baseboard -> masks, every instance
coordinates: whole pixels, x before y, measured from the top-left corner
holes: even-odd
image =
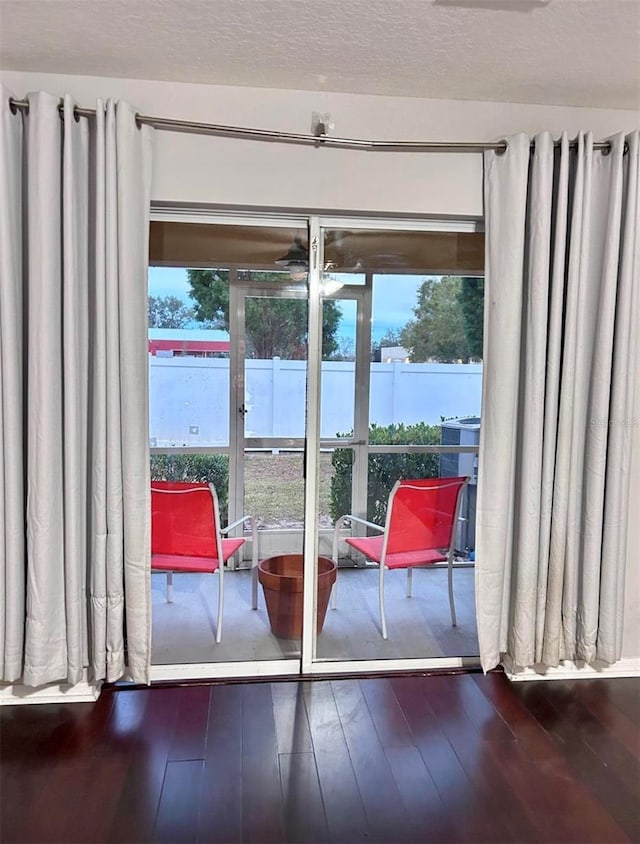
[[[624,658],[611,665],[597,660],[589,664],[583,662],[563,661],[558,667],[552,667],[541,665],[534,668],[523,668],[514,665],[511,659],[505,655],[501,663],[507,677],[512,681],[584,679],[605,679],[629,677],[640,677],[640,658]]]
[[[64,703],[93,702],[99,697],[102,684],[84,681],[74,684],[49,684],[38,687],[31,687],[20,684],[0,684],[0,706],[12,705]]]

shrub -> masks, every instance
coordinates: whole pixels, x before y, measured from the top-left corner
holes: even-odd
[[[151,458],[151,480],[157,480],[213,483],[219,499],[221,524],[226,525],[228,518],[228,456],[220,454],[207,455],[203,454],[153,454]]]
[[[439,454],[382,453],[369,454],[368,476],[367,519],[383,526],[386,515],[386,507],[389,495],[396,479],[439,477]],[[386,427],[374,425],[370,426],[369,445],[413,445],[440,444],[441,426],[419,423],[414,425],[395,424]],[[351,510],[353,449],[348,448],[334,450],[332,461],[334,473],[331,483],[331,516],[334,521]]]

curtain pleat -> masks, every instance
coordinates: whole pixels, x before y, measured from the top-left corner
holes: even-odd
[[[122,463],[127,469],[123,476],[122,501],[125,563],[124,567],[126,624],[129,670],[136,676],[149,675],[149,635],[151,627],[150,570],[150,491],[148,356],[147,331],[141,331],[140,326],[146,326],[148,318],[147,285],[138,283],[141,278],[146,281],[148,260],[148,228],[151,176],[151,135],[143,133],[136,124],[135,113],[127,103],[118,101],[116,115],[116,146],[118,158],[118,190],[117,195],[119,260],[120,392],[126,411],[122,415],[119,441],[122,446]],[[135,200],[142,195],[146,198],[145,204]],[[145,231],[145,238],[135,235]]]
[[[480,431],[478,487],[476,515],[476,594],[479,646],[484,665],[500,663],[500,654],[507,651],[512,581],[512,567],[505,564],[512,556],[514,519],[504,516],[514,511],[518,402],[520,378],[520,325],[522,308],[527,190],[529,159],[529,138],[524,134],[509,139],[509,151],[502,156],[485,157],[485,226],[487,233],[485,268],[484,356],[482,406],[482,423]],[[504,249],[491,248],[491,233],[500,231]],[[500,367],[499,380],[489,373],[488,361],[496,361],[496,368]],[[501,185],[506,181],[511,190],[488,190],[496,181]],[[504,296],[503,288],[508,286],[509,296]]]
[[[638,440],[640,421],[634,417],[634,390],[639,390],[638,381],[640,346],[638,339],[640,320],[640,187],[640,134],[636,133],[627,138],[629,153],[621,156],[622,204],[622,228],[625,234],[622,242],[619,279],[615,309],[616,330],[613,340],[610,407],[610,418],[618,423],[610,426],[606,470],[602,555],[602,567],[597,642],[597,653],[604,661],[611,662],[618,658],[622,648],[623,616],[617,609],[624,604],[625,568],[619,562],[625,559],[626,543],[624,513],[629,501],[631,453],[631,439],[628,432]],[[619,148],[621,140],[616,138]]]
[[[510,138],[506,154],[485,154],[485,210],[487,239],[483,410],[477,516],[476,594],[481,658],[486,671],[507,655],[516,666],[557,665],[562,659],[615,662],[621,655],[628,479],[634,385],[630,377],[637,352],[638,298],[638,135],[614,137],[609,155],[594,150],[591,133],[580,134],[575,151],[564,134],[557,150],[548,132],[535,137],[532,155],[528,136]]]
[[[29,96],[29,115],[3,114],[2,185],[2,274],[0,299],[3,431],[0,452],[7,494],[2,500],[3,584],[3,680],[38,686],[53,682],[78,683],[88,668],[90,679],[148,681],[150,648],[148,389],[146,337],[146,277],[150,188],[151,130],[137,127],[134,112],[126,103],[98,102],[96,118],[75,120],[73,100],[65,96],[61,121],[56,97],[41,92]],[[26,186],[23,231],[14,224],[21,212],[20,177]],[[26,154],[21,153],[20,132],[24,131]],[[5,334],[5,322],[18,327]],[[26,504],[24,495],[21,482],[26,475]]]
[[[123,476],[121,431],[122,399],[120,391],[120,301],[117,211],[118,165],[115,144],[115,110],[112,102],[107,102],[104,123],[105,151],[105,197],[104,220],[105,242],[106,342],[106,518],[107,525],[106,566],[107,601],[107,677],[120,675],[124,668],[125,633],[123,624],[124,608],[124,581],[123,558],[124,549],[123,512]]]
[[[93,675],[101,679],[107,676],[106,662],[112,662],[107,645],[107,493],[107,365],[106,342],[107,313],[106,274],[106,240],[105,217],[106,173],[104,115],[104,103],[99,99],[96,104],[96,131],[91,139],[90,153],[95,175],[94,192],[89,209],[90,216],[89,309],[93,335],[89,356],[89,409],[91,432],[89,448],[91,475],[88,490],[90,508],[89,513],[92,564],[89,570],[89,583],[91,604],[90,645],[90,663]]]
[[[63,271],[62,326],[63,377],[64,540],[68,682],[79,682],[88,657],[87,620],[85,611],[87,552],[86,492],[87,488],[88,388],[88,248],[88,124],[86,120],[74,121],[72,101],[67,95],[64,99],[64,115],[65,139],[63,157]]]
[[[516,477],[527,494],[522,494],[516,485],[515,498],[514,553],[524,564],[514,571],[514,630],[528,630],[529,620],[536,619],[538,568],[537,561],[539,537],[541,529],[541,512],[531,510],[531,499],[541,496],[543,463],[540,459],[543,443],[545,365],[548,307],[548,281],[546,271],[550,256],[549,234],[551,223],[551,207],[547,199],[553,188],[553,140],[548,134],[541,138],[534,152],[535,165],[528,198],[528,215],[536,221],[531,233],[531,247],[525,250],[525,269],[530,279],[529,295],[523,298],[522,328],[524,337],[523,349],[524,365],[520,374],[522,402],[519,407],[516,428],[531,444],[531,449],[516,453]],[[534,640],[533,635],[528,635],[529,647]]]
[[[62,137],[57,98],[44,93],[29,96],[30,113],[27,126],[27,277],[25,286],[27,350],[26,386],[27,404],[27,599],[25,632],[24,683],[35,687],[67,676],[63,472],[64,442],[63,438],[62,311]]]
[[[551,563],[551,542],[556,460],[556,447],[558,432],[558,413],[551,409],[558,407],[559,399],[560,376],[562,364],[563,325],[566,290],[564,281],[567,250],[568,217],[570,209],[569,196],[570,167],[568,134],[562,133],[559,148],[553,155],[554,173],[549,225],[550,252],[550,290],[548,294],[548,328],[546,340],[543,437],[540,455],[542,474],[540,493],[540,530],[537,560],[538,573],[537,586],[535,645],[534,663],[539,663],[543,661],[542,644],[545,639],[545,626],[550,623],[550,612],[548,606],[548,585],[556,575]],[[537,269],[544,276],[546,268],[543,262]],[[552,141],[546,132],[539,142]]]
[[[23,236],[23,171],[22,164],[24,139],[21,120],[6,107],[1,112],[0,147],[0,431],[0,657],[0,676],[10,683],[18,680],[22,675],[26,600],[25,533],[25,457],[24,350],[23,287],[22,282],[24,255]]]

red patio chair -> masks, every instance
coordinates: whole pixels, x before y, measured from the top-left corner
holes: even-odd
[[[452,625],[457,626],[453,590],[453,564],[455,533],[462,493],[469,479],[464,477],[434,479],[398,480],[389,495],[385,528],[349,514],[341,517],[335,524],[333,544],[333,558],[337,565],[339,533],[346,521],[356,522],[379,532],[380,536],[345,538],[348,544],[379,565],[379,600],[382,638],[387,639],[383,586],[385,569],[407,568],[407,597],[411,597],[412,568],[428,566],[440,562],[447,562],[449,598]],[[333,604],[334,610],[337,602],[336,583],[334,587]]]
[[[257,599],[257,531],[255,521],[251,516],[244,516],[225,528],[221,530],[217,495],[213,484],[163,481],[151,481],[152,516],[151,571],[165,572],[167,577],[167,602],[173,601],[173,572],[210,573],[219,573],[218,615],[216,629],[216,642],[220,643],[222,636],[222,618],[224,597],[223,586],[224,565],[245,543],[245,538],[222,538],[241,523],[250,526],[253,541],[252,552],[252,599],[255,606]]]

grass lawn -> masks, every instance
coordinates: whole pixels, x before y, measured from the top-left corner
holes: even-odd
[[[245,453],[245,501],[244,512],[257,517],[259,525],[267,527],[299,527],[303,525],[304,503],[303,453],[282,452],[276,455],[270,452]],[[333,470],[330,453],[320,453],[320,479],[319,502],[320,524],[329,526],[331,522],[329,517],[330,487]]]

